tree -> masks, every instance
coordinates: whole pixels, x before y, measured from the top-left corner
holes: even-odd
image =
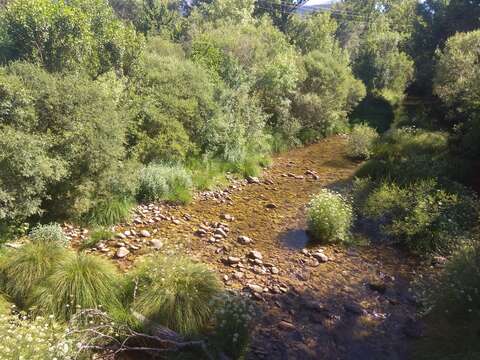
[[[72,0],[67,2],[46,0],[13,0],[2,14],[2,20],[0,24],[0,49],[2,49],[3,61],[24,60],[43,65],[48,71],[55,72],[82,69],[86,70],[93,78],[113,69],[122,74],[132,71],[141,49],[142,42],[131,27],[124,24],[116,18],[111,8],[103,0]]]
[[[285,31],[287,27],[288,22],[291,17],[299,8],[305,4],[309,0],[257,0],[255,12],[258,17],[264,14],[269,15],[272,19],[274,23],[281,31]]]

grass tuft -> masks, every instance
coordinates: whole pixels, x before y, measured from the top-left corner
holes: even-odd
[[[0,271],[4,279],[4,290],[16,303],[22,306],[25,304],[25,299],[29,297],[34,287],[47,276],[53,267],[66,256],[67,252],[65,248],[47,243],[40,242],[36,243],[30,243],[17,250],[8,251],[0,258]]]
[[[200,333],[212,319],[213,310],[212,301],[220,292],[222,287],[215,273],[202,264],[195,263],[186,258],[171,258],[162,257],[158,258],[149,258],[136,269],[132,274],[131,284],[136,284],[135,289],[130,289],[129,293],[132,300],[132,308],[152,321],[163,325],[186,336],[190,336]],[[132,298],[135,292],[136,297]]]
[[[124,222],[128,220],[131,214],[131,210],[134,204],[130,199],[124,198],[114,199],[107,201],[102,201],[97,204],[87,215],[85,219],[88,224],[102,226],[106,226],[113,225]]]
[[[29,301],[40,314],[50,314],[61,320],[68,320],[80,309],[88,309],[101,308],[106,311],[119,306],[118,293],[120,278],[116,267],[106,259],[83,253],[76,254],[70,253],[54,266],[50,274],[35,290]]]

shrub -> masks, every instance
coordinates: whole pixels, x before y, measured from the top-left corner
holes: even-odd
[[[381,227],[383,233],[391,237],[396,241],[404,245],[413,252],[424,254],[435,252],[445,252],[450,250],[468,235],[473,226],[478,222],[480,212],[477,198],[474,194],[458,184],[451,184],[447,187],[442,187],[434,180],[429,179],[416,182],[406,186],[400,186],[393,183],[385,182],[372,188],[371,192],[367,197],[364,205],[360,207],[361,214],[380,221],[385,224]]]
[[[480,247],[478,243],[470,243],[459,250],[449,262],[436,283],[436,286],[431,287],[429,292],[430,298],[430,302],[435,309],[447,314],[450,317],[456,320],[466,320],[474,322],[480,321]]]
[[[34,319],[30,319],[23,315],[18,316],[14,315],[0,315],[0,333],[2,333],[2,342],[0,345],[0,358],[3,360],[13,360],[24,359],[35,360],[58,359],[71,359],[75,357],[76,350],[75,345],[71,339],[67,339],[65,335],[66,332],[65,327],[46,318],[38,317]]]
[[[134,205],[133,201],[126,198],[108,200],[104,200],[96,204],[96,206],[90,210],[90,212],[86,215],[85,219],[88,224],[103,226],[113,225],[124,222],[128,220],[131,214],[131,210]]]
[[[211,302],[220,293],[221,285],[215,273],[202,264],[195,263],[186,258],[178,257],[160,257],[147,259],[131,275],[132,288],[130,292],[133,310],[142,314],[149,320],[163,325],[186,336],[197,334],[202,331],[211,320],[213,313]]]
[[[368,159],[372,155],[374,143],[378,138],[378,133],[372,128],[365,124],[361,124],[359,125],[355,125],[349,137],[347,148],[348,155],[355,159]]]
[[[255,309],[251,303],[247,300],[237,296],[226,294],[219,297],[213,305],[215,309],[213,316],[215,320],[215,330],[213,335],[211,341],[217,352],[222,353],[232,359],[243,359],[247,352],[250,341],[253,328],[253,321],[255,314]]]
[[[39,225],[33,228],[29,235],[32,242],[36,242],[51,243],[54,245],[67,246],[69,242],[60,225],[54,223],[46,225]]]
[[[407,184],[421,179],[438,178],[443,178],[452,176],[452,159],[448,152],[448,135],[441,132],[430,132],[413,128],[392,129],[384,135],[380,141],[376,142],[371,160],[359,169],[356,175],[363,178],[369,177],[375,180],[380,180],[384,179],[395,182],[399,184]],[[455,161],[456,171],[453,176],[462,177],[458,170],[459,161]]]
[[[161,200],[178,201],[185,203],[189,201],[191,197],[191,193],[193,184],[191,174],[183,167],[179,165],[153,164],[142,169],[140,176],[139,199],[143,201],[157,201]]]
[[[53,245],[52,243],[44,242],[37,242],[24,245],[21,249],[9,251],[2,255],[0,262],[0,270],[5,280],[5,291],[18,305],[24,305],[26,300],[31,294],[34,287],[40,282],[50,273],[51,269],[67,255],[67,250],[62,247]]]
[[[339,194],[324,189],[312,199],[308,205],[307,216],[308,227],[310,232],[319,240],[324,242],[347,241],[350,236],[350,230],[353,219],[353,213],[351,205]]]
[[[71,253],[64,257],[53,266],[50,273],[42,283],[34,289],[33,295],[29,297],[29,304],[35,307],[36,311],[43,314],[50,314],[59,319],[68,320],[80,309],[93,309],[102,308],[106,310],[113,309],[119,306],[118,288],[121,283],[119,275],[115,265],[103,258],[82,253],[76,254]]]
[[[82,249],[95,247],[100,241],[112,239],[114,235],[114,234],[111,230],[103,228],[97,228],[93,230],[92,230],[90,234],[88,239],[86,239],[82,245]]]

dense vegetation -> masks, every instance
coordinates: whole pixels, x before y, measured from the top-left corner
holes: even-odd
[[[455,306],[455,313],[479,313],[478,231],[480,208],[476,194],[468,187],[474,176],[480,152],[480,7],[477,1],[343,0],[330,11],[299,16],[294,12],[303,1],[224,0],[208,1],[150,0],[9,0],[0,3],[0,242],[29,234],[22,249],[0,250],[0,329],[33,335],[40,344],[34,356],[31,347],[7,341],[7,347],[0,347],[0,358],[9,346],[18,348],[5,358],[71,358],[67,344],[78,336],[74,329],[87,323],[76,318],[83,310],[95,308],[119,325],[108,329],[101,341],[113,334],[124,334],[125,326],[151,333],[159,323],[189,338],[209,336],[212,352],[241,359],[248,345],[251,306],[225,294],[212,271],[188,259],[155,259],[143,264],[125,278],[106,260],[72,251],[57,222],[68,221],[99,227],[124,222],[136,202],[164,201],[187,203],[195,190],[209,189],[223,182],[227,173],[241,177],[257,175],[272,153],[312,142],[332,134],[349,133],[348,153],[356,160],[366,160],[356,176],[353,206],[342,196],[326,191],[315,197],[309,205],[309,224],[313,234],[322,241],[349,241],[354,222],[373,222],[380,238],[389,240],[422,257],[455,255],[427,299],[434,312]],[[113,234],[100,227],[91,236],[92,243]],[[31,318],[10,313],[9,302],[30,313]],[[478,316],[457,317],[479,330]],[[421,103],[421,109],[408,107],[411,99]],[[456,301],[460,293],[469,295],[467,301]],[[45,333],[36,334],[37,327],[45,328]],[[212,311],[213,302],[222,311]],[[53,315],[48,322],[41,316]],[[89,353],[90,348],[74,350]],[[378,114],[367,114],[372,107]]]

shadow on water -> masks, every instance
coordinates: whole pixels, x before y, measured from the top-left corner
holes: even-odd
[[[294,229],[289,229],[280,234],[279,239],[280,243],[284,246],[291,249],[302,249],[307,248],[313,246],[313,241],[306,230],[301,228],[296,228]]]

